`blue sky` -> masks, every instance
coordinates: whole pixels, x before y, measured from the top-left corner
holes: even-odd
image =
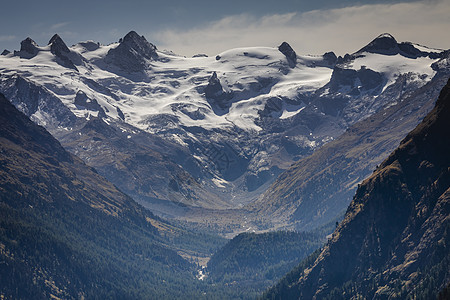
[[[20,48],[20,41],[29,36],[40,45],[45,45],[54,33],[59,33],[69,46],[79,41],[94,40],[106,44],[114,42],[132,29],[143,35],[160,49],[168,49],[182,55],[190,56],[197,53],[204,53],[214,55],[230,48],[250,46],[277,46],[284,41],[289,42],[298,53],[311,54],[320,54],[332,50],[339,54],[356,51],[378,35],[385,32],[391,33],[400,41],[410,41],[438,48],[450,49],[450,41],[447,37],[450,30],[450,0],[403,1],[311,0],[240,1],[232,0],[225,1],[199,0],[183,1],[179,0],[163,1],[122,1],[112,0],[107,2],[91,0],[66,1],[45,0],[27,1],[8,1],[1,4],[2,15],[0,19],[0,50],[5,49],[14,50]]]

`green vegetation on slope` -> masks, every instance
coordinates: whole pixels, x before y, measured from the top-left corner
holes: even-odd
[[[431,299],[443,294],[450,281],[449,265],[450,255],[450,139],[450,79],[440,94],[435,107],[415,129],[407,135],[400,145],[358,189],[355,196],[346,213],[344,220],[339,225],[332,237],[312,266],[303,272],[297,272],[281,289],[277,286],[267,293],[273,299],[278,299],[287,294],[295,298],[340,299],[360,298],[377,299]]]
[[[251,295],[256,296],[298,264],[301,260],[318,248],[324,243],[324,239],[312,234],[307,233],[285,232],[271,232],[262,234],[250,233],[242,233],[231,240],[222,248],[214,254],[208,264],[208,281],[215,283],[221,283],[233,287],[237,290],[241,290],[247,297]]]
[[[48,299],[54,297],[66,299],[82,298],[95,299],[171,299],[200,298],[204,295],[227,295],[227,291],[217,287],[211,287],[196,279],[197,267],[178,255],[181,249],[189,251],[192,256],[208,255],[223,243],[223,239],[173,226],[152,215],[75,157],[66,152],[50,134],[17,111],[4,97],[0,96],[0,296],[9,299]],[[201,248],[208,249],[206,254]]]

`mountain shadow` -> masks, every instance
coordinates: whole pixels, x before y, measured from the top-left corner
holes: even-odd
[[[140,206],[76,157],[70,154],[42,127],[36,125],[14,107],[4,96],[0,94],[0,276],[1,280],[0,291],[1,298],[12,299],[75,299],[94,298],[105,299],[196,298],[201,293],[193,288],[197,281],[194,275],[195,268],[165,244],[155,224],[163,224],[160,220]]]
[[[324,249],[316,259],[287,275],[280,283],[265,294],[265,298],[274,299],[348,299],[352,298],[383,299],[431,299],[444,294],[450,281],[449,267],[450,255],[450,155],[450,80],[441,92],[435,107],[415,129],[407,135],[398,148],[359,187],[342,221]]]

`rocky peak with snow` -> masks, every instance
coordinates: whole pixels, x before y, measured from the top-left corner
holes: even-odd
[[[296,53],[293,49],[287,42],[283,42],[278,48],[279,51],[285,55],[288,60],[289,64],[293,69],[297,63],[297,57]]]
[[[80,64],[81,62],[80,58],[74,53],[72,53],[60,36],[56,33],[50,40],[48,44],[50,47],[50,52],[56,56],[59,64],[68,68],[78,71],[77,66],[76,68],[75,63]]]
[[[37,43],[29,37],[26,38],[26,39],[21,42],[21,46],[20,51],[15,51],[15,55],[19,56],[23,58],[31,58],[35,56],[36,56],[39,51],[39,49]]]
[[[115,129],[124,145],[134,140],[128,151],[141,147],[142,137],[157,137],[176,145],[183,150],[182,154],[168,154],[168,148],[158,149],[164,159],[180,165],[198,181],[192,181],[192,187],[199,185],[233,207],[244,204],[272,182],[279,173],[293,162],[311,153],[320,146],[337,137],[352,124],[399,100],[400,96],[423,86],[433,79],[436,73],[449,69],[448,64],[438,57],[424,56],[415,59],[402,55],[389,55],[367,52],[352,56],[347,62],[336,65],[336,55],[331,52],[324,55],[299,55],[286,42],[277,47],[247,47],[228,50],[211,57],[185,58],[158,49],[133,30],[117,43],[105,45],[90,41],[67,47],[59,36],[54,36],[47,47],[38,47],[31,39],[24,41],[20,52],[29,59],[21,59],[12,55],[0,56],[0,90],[20,109],[55,135],[62,134],[80,156],[88,159],[105,150],[105,139],[98,137],[95,143],[75,130],[96,116]],[[121,158],[110,156],[111,162],[98,161],[108,169],[104,174],[131,194],[158,197],[165,201],[177,201],[181,203],[201,203],[208,198],[197,193],[198,199],[187,192],[193,190],[188,187],[182,192],[164,183],[167,178],[158,178],[158,186],[139,188],[132,184],[132,177],[148,178],[149,167],[132,162],[134,169],[125,170],[113,161]],[[131,183],[125,187],[120,179],[128,175]],[[71,71],[69,62],[76,66],[78,72]],[[183,182],[184,175],[174,181]]]
[[[379,54],[388,55],[394,55],[399,53],[399,49],[398,44],[395,38],[391,35],[387,33],[385,33],[380,35],[360,50],[359,49],[358,53],[363,52],[375,53]]]
[[[105,61],[109,62],[119,67],[124,70],[137,72],[138,71],[143,71],[148,65],[148,60],[157,60],[158,55],[156,46],[147,41],[144,36],[140,36],[134,31],[130,31],[125,37],[120,39],[118,47],[109,50],[105,58]]]
[[[217,73],[214,71],[208,81],[208,84],[205,88],[205,96],[208,98],[213,98],[219,94],[223,93],[223,89],[219,79],[218,80]]]
[[[369,53],[387,55],[401,55],[413,59],[421,57],[442,58],[443,53],[442,50],[429,48],[408,42],[404,42],[398,43],[392,35],[388,33],[385,33],[380,35],[372,41],[367,45],[358,51],[354,54],[349,56],[347,60],[350,60],[364,53]]]
[[[207,100],[215,111],[216,114],[223,115],[224,111],[228,109],[230,105],[227,101],[232,98],[232,94],[225,91],[218,77],[216,72],[214,71],[208,81],[208,85],[204,88],[205,95]]]
[[[62,54],[63,53],[69,53],[70,51],[68,47],[67,47],[65,43],[58,34],[55,34],[49,41],[48,45],[50,45],[50,50],[53,54],[58,55]]]

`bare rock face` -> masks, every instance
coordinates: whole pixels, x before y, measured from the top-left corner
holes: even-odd
[[[26,39],[21,42],[21,46],[20,51],[15,51],[14,54],[16,56],[20,56],[21,58],[25,58],[29,59],[35,56],[36,56],[39,51],[38,45],[37,45],[35,41],[28,37]]]
[[[208,98],[213,98],[217,96],[222,94],[224,92],[221,84],[219,78],[218,80],[217,74],[218,73],[214,72],[213,73],[210,78],[209,78],[207,87],[205,89],[205,96]]]
[[[124,38],[119,40],[119,45],[115,48],[110,50],[105,58],[105,61],[114,65],[126,71],[135,72],[143,71],[148,65],[147,60],[156,60],[158,57],[156,46],[147,41],[144,36],[140,36],[134,31],[130,31]]]
[[[53,54],[58,56],[62,54],[66,54],[70,52],[69,48],[68,48],[64,42],[58,34],[56,34],[50,39],[49,43],[51,51]]]
[[[98,112],[98,117],[106,117],[106,114],[104,110],[98,103],[95,99],[91,99],[82,91],[78,91],[75,97],[74,104],[80,107],[83,107],[89,110]]]
[[[296,60],[297,58],[296,53],[292,48],[287,42],[283,42],[278,48],[279,51],[285,55],[288,60],[289,64],[292,68],[296,66]]]
[[[65,67],[78,71],[78,70],[73,61],[76,56],[74,53],[72,53],[58,34],[55,34],[50,40],[48,44],[50,45],[50,49],[51,53],[55,55],[57,58],[57,62]],[[80,61],[78,58],[78,63],[80,63]]]
[[[387,55],[394,55],[399,53],[399,49],[398,44],[394,37],[391,35],[387,33],[386,33],[379,36],[372,41],[358,52],[366,52],[382,54]]]
[[[232,94],[228,93],[224,90],[218,77],[216,72],[214,72],[209,79],[208,84],[204,89],[205,95],[208,101],[214,108],[212,109],[217,108],[221,110],[225,110],[229,108],[228,100],[232,98]]]
[[[382,84],[383,80],[383,76],[379,73],[370,69],[364,67],[359,70],[348,69],[340,66],[335,66],[333,70],[332,76],[330,82],[331,90],[336,91],[341,88],[345,86],[350,87],[350,89],[357,88],[358,84],[360,87],[357,89],[363,89],[368,90],[373,89],[377,87]],[[356,89],[353,93],[360,93]]]
[[[333,52],[327,52],[323,55],[324,61],[328,63],[328,65],[334,65],[337,61],[338,58],[337,57],[335,53]]]

